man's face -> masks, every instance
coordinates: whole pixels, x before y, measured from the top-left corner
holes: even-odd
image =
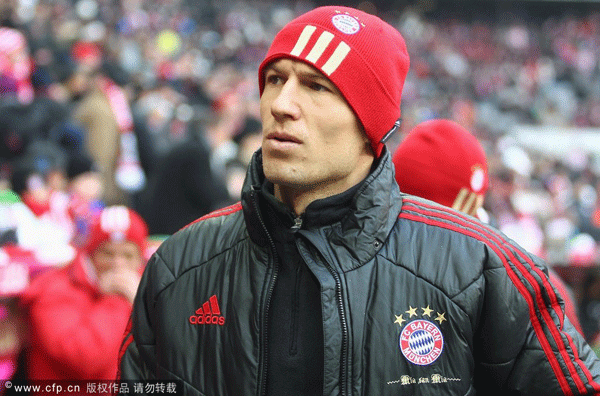
[[[136,271],[143,265],[143,259],[138,247],[138,245],[130,241],[108,241],[103,243],[95,250],[91,256],[92,261],[99,274],[101,274],[107,271],[124,269]]]
[[[320,190],[332,195],[343,191],[358,183],[366,176],[374,158],[369,142],[358,119],[334,84],[316,69],[305,63],[289,59],[281,59],[274,62],[265,69],[265,86],[260,102],[260,106],[263,129],[262,151],[264,172],[267,179],[280,187],[302,192]]]

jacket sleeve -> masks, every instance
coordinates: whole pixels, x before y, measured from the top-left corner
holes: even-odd
[[[490,244],[487,263],[484,267],[485,291],[475,345],[476,361],[476,386],[484,395],[509,394],[549,396],[558,395],[600,395],[600,360],[566,317],[563,299],[550,282],[547,274],[548,270],[542,260],[527,253],[509,241],[504,240],[500,243]]]
[[[155,326],[156,320],[160,320],[157,316],[155,308],[156,297],[174,278],[156,252],[148,262],[141,280],[135,300],[131,317],[124,336],[119,355],[119,365],[118,380],[130,382],[141,381],[148,381],[156,379],[156,349],[157,341],[155,335]]]

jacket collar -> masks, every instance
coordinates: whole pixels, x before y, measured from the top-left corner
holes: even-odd
[[[329,224],[307,222],[301,234],[318,244],[317,229],[324,229],[329,242],[337,248],[336,256],[344,255],[348,257],[338,257],[344,270],[348,270],[363,264],[372,258],[382,246],[396,221],[401,209],[401,199],[400,192],[394,177],[394,169],[389,151],[385,149],[371,172],[354,193],[349,202],[349,210]],[[249,234],[253,241],[260,245],[266,245],[267,239],[263,225],[265,221],[261,209],[260,201],[261,191],[265,178],[262,167],[262,153],[259,149],[251,160],[242,192],[242,203],[245,219]],[[320,212],[326,211],[330,197],[309,204]],[[335,196],[332,202],[336,202]]]

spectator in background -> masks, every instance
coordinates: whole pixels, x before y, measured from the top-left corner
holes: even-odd
[[[18,235],[23,233],[16,229],[18,225],[23,226],[22,216],[28,215],[22,212],[27,210],[18,197],[14,192],[0,189],[0,380],[10,380],[17,371],[19,358],[22,347],[25,341],[26,329],[23,313],[18,304],[19,297],[29,284],[31,267],[35,266],[35,257],[33,251],[25,249],[18,245]],[[1,387],[0,395],[5,394],[5,387]]]
[[[13,189],[37,217],[37,225],[40,229],[40,234],[49,232],[52,236],[44,239],[55,241],[59,240],[64,244],[70,244],[74,234],[74,228],[72,219],[68,212],[68,197],[65,193],[66,182],[65,168],[68,160],[65,152],[55,144],[48,142],[36,141],[29,146],[25,155],[16,162],[11,177],[11,184]]]
[[[140,216],[132,210],[122,206],[112,206],[104,209],[93,226],[86,246],[68,266],[42,274],[34,279],[22,299],[22,307],[26,310],[30,334],[27,347],[27,366],[29,379],[68,379],[111,380],[116,378],[118,351],[129,315],[144,264],[143,256],[147,237],[147,226]]]
[[[393,155],[393,161],[395,168],[395,177],[401,192],[422,197],[463,212],[489,223],[491,218],[483,208],[484,199],[489,185],[488,169],[485,151],[475,136],[466,129],[454,121],[442,119],[433,119],[421,123],[414,127],[396,149]],[[568,318],[578,331],[583,334],[572,291],[556,272],[549,268],[549,279],[559,291],[565,302],[565,311]]]
[[[116,74],[108,72],[112,69],[104,69],[96,73],[90,90],[75,110],[74,119],[85,128],[86,147],[103,178],[104,190],[103,199],[107,205],[122,204],[130,204],[131,194],[138,192],[144,187],[146,178],[145,174],[140,162],[137,137],[134,129],[135,125],[126,90],[122,87],[127,81],[117,81]]]
[[[74,258],[74,250],[60,241],[55,239],[53,234],[44,232],[44,228],[40,227],[39,220],[12,190],[0,189],[0,379],[5,380],[13,378],[21,380],[25,379],[22,348],[27,342],[27,335],[26,314],[19,303],[32,278],[56,266],[62,267]],[[3,387],[0,394],[12,394]]]
[[[260,148],[262,141],[262,126],[261,121],[252,117],[247,117],[241,129],[233,138],[234,143],[237,145],[237,153],[236,160],[240,162],[245,167],[249,164],[254,153]]]
[[[260,148],[262,141],[262,126],[259,120],[249,116],[245,121],[241,130],[233,136],[233,141],[236,145],[236,153],[235,157],[227,161],[225,165],[225,183],[231,200],[236,201],[240,199],[247,168],[251,160],[253,154]]]
[[[72,150],[80,150],[81,131],[70,122],[70,109],[62,102],[55,100],[48,92],[53,82],[48,73],[41,73],[42,67],[36,67],[34,59],[30,54],[30,46],[24,32],[13,28],[0,27],[0,163],[16,159],[28,150],[29,146],[39,141],[57,145],[62,148]],[[32,73],[35,78],[32,85]]]
[[[213,174],[210,164],[210,151],[207,145],[197,140],[190,140],[173,147],[167,155],[160,162],[150,180],[147,187],[141,194],[139,212],[147,221],[151,234],[171,235],[194,220],[230,202],[230,198],[224,182]]]
[[[0,97],[13,96],[19,103],[26,104],[31,103],[34,97],[34,92],[31,80],[31,76],[33,69],[33,61],[30,55],[29,45],[25,36],[20,30],[7,26],[3,26],[5,21],[0,24]]]
[[[75,258],[75,250],[65,238],[66,234],[57,224],[44,217],[38,217],[26,204],[22,202],[21,197],[12,190],[0,188],[0,245],[14,245],[29,251],[34,251],[39,266],[33,269],[35,273],[57,266],[62,267]]]
[[[397,181],[402,192],[422,197],[463,212],[475,217],[482,216],[481,211],[488,185],[488,168],[484,149],[475,136],[458,124],[449,120],[435,119],[423,122],[412,129],[394,152],[393,157]]]
[[[29,284],[31,267],[37,265],[33,252],[22,248],[12,242],[7,244],[0,244],[0,380],[9,380],[17,374],[22,348],[26,341],[26,317],[19,306],[19,298]],[[4,385],[0,391],[0,395],[4,394],[5,390]]]

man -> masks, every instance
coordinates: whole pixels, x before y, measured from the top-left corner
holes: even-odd
[[[395,171],[395,177],[401,192],[425,198],[471,215],[489,224],[490,216],[483,208],[484,200],[489,184],[488,166],[484,149],[476,137],[465,128],[453,121],[445,119],[431,119],[423,122],[414,127],[402,141],[392,155]],[[579,320],[572,290],[552,268],[548,268],[549,279],[564,300],[565,313],[577,331],[583,335],[583,331]]]
[[[119,348],[141,275],[147,232],[147,226],[138,214],[124,206],[113,206],[104,209],[91,228],[90,237],[84,251],[75,258],[72,263],[60,269],[46,272],[36,277],[24,295],[22,302],[29,320],[30,341],[27,354],[28,379],[36,380],[113,380],[117,373]]]
[[[170,237],[152,257],[140,284],[132,316],[132,325],[123,342],[121,365],[121,380],[179,379],[185,395],[423,395],[526,394],[530,395],[593,394],[600,388],[600,362],[567,321],[539,262],[489,229],[456,211],[401,194],[394,180],[393,164],[383,142],[397,127],[400,114],[400,96],[410,61],[403,39],[395,29],[374,16],[349,8],[333,6],[315,9],[291,21],[277,34],[259,70],[263,144],[250,163],[241,203],[207,215]]]

